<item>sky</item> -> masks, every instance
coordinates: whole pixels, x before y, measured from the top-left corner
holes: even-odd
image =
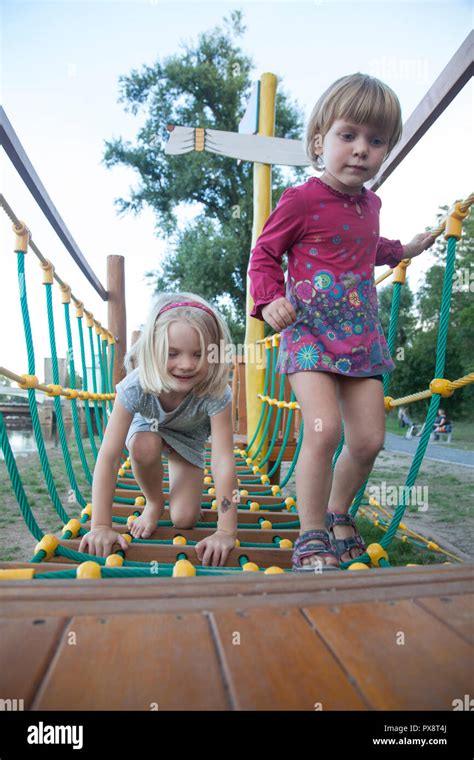
[[[102,163],[105,141],[120,137],[133,142],[145,116],[126,113],[119,101],[119,76],[179,53],[183,42],[194,43],[199,34],[222,24],[223,16],[240,7],[247,29],[239,44],[255,63],[254,78],[269,70],[277,75],[285,92],[301,106],[306,119],[319,96],[337,77],[359,71],[381,78],[398,93],[405,122],[472,29],[472,4],[466,0],[374,2],[323,0],[300,2],[227,2],[93,1],[28,2],[0,0],[0,101],[31,162],[75,240],[102,283],[106,283],[106,256],[113,253],[125,256],[128,337],[145,320],[153,293],[144,272],[157,268],[166,250],[166,240],[157,236],[153,212],[149,208],[137,215],[118,216],[114,200],[129,195],[130,187],[137,187],[138,177],[130,168],[107,169]],[[382,198],[381,235],[407,242],[418,232],[435,223],[438,207],[469,195],[472,172],[472,119],[473,85],[469,83],[377,193]],[[38,247],[55,265],[57,271],[101,323],[107,325],[107,307],[71,259],[2,150],[0,154],[1,190],[19,218],[26,222]],[[20,374],[27,371],[10,222],[0,210],[0,233],[2,272],[0,279],[0,313],[4,319],[0,341],[0,364]],[[27,256],[27,282],[39,378],[43,378],[43,356],[50,356],[40,270],[34,253]],[[415,290],[431,261],[428,251],[412,262],[409,280]],[[59,355],[65,355],[66,344],[59,296],[55,300]]]

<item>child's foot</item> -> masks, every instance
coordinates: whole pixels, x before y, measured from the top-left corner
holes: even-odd
[[[326,531],[318,530],[310,530],[302,533],[295,542],[292,560],[292,566],[294,571],[303,570],[311,571],[313,567],[315,571],[338,569],[338,561],[334,552],[331,547],[328,535]]]
[[[328,512],[326,516],[326,526],[330,534],[333,547],[340,562],[345,562],[353,560],[360,556],[365,552],[366,548],[362,538],[351,515],[347,513],[332,512]]]
[[[130,532],[134,538],[150,538],[157,528],[157,523],[161,516],[163,510],[158,506],[147,504],[144,508],[141,515],[131,523]]]

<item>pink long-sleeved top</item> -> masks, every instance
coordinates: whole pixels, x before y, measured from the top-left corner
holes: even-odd
[[[255,304],[250,316],[262,319],[261,307],[284,295],[295,308],[297,320],[282,332],[276,370],[283,374],[304,371],[326,371],[354,377],[368,377],[391,371],[394,367],[379,319],[376,289],[374,283],[374,266],[384,264],[395,267],[403,257],[401,241],[379,238],[379,213],[382,200],[374,193],[364,187],[357,196],[339,192],[316,177],[311,177],[304,184],[285,190],[277,206],[267,220],[252,252],[249,265],[250,291]],[[286,251],[288,255],[288,273],[286,285],[281,258]]]

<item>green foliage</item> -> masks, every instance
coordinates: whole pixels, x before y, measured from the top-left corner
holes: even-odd
[[[244,331],[246,276],[251,245],[253,210],[253,164],[205,152],[193,152],[178,156],[166,156],[163,150],[168,139],[167,124],[236,131],[252,89],[251,73],[254,68],[252,61],[239,47],[238,40],[245,32],[240,11],[233,11],[223,26],[199,35],[197,44],[185,43],[183,52],[120,77],[121,99],[126,111],[135,115],[144,114],[144,119],[134,144],[119,138],[106,142],[104,161],[106,166],[125,165],[136,171],[140,182],[127,199],[121,198],[116,201],[119,213],[138,212],[147,205],[155,211],[157,233],[168,238],[168,249],[158,268],[146,273],[158,291],[188,290],[202,295],[230,313],[234,339]],[[276,99],[276,136],[290,138],[302,137],[303,113],[279,88]],[[185,204],[196,212],[196,217],[182,229],[178,227],[176,211]],[[276,201],[287,184],[279,168],[274,166],[272,181]],[[304,175],[304,168],[291,171],[292,181]]]
[[[392,376],[390,394],[395,397],[405,395],[427,388],[433,376],[436,359],[437,341],[444,278],[447,243],[441,235],[427,254],[434,260],[414,298],[407,284],[402,287],[399,322],[400,329],[397,333],[395,356],[396,370]],[[456,262],[453,284],[447,345],[445,377],[453,380],[474,371],[474,219],[472,214],[463,222],[463,235],[456,247]],[[474,414],[474,383],[455,392],[453,396],[443,400],[442,405],[450,417],[472,418]],[[390,286],[381,291],[379,299],[381,321],[386,333],[388,328],[392,290]],[[419,420],[427,406],[422,403],[413,408],[413,414]],[[439,219],[447,213],[448,206],[442,206],[438,214]],[[397,361],[397,350],[401,346],[404,350],[404,355]]]

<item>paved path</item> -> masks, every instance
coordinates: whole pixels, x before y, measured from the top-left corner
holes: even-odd
[[[456,448],[451,445],[441,445],[437,443],[429,443],[426,450],[425,457],[431,460],[453,463],[470,467],[474,467],[474,452]],[[420,438],[408,439],[386,431],[385,440],[385,450],[389,451],[398,452],[414,455],[416,451]]]

